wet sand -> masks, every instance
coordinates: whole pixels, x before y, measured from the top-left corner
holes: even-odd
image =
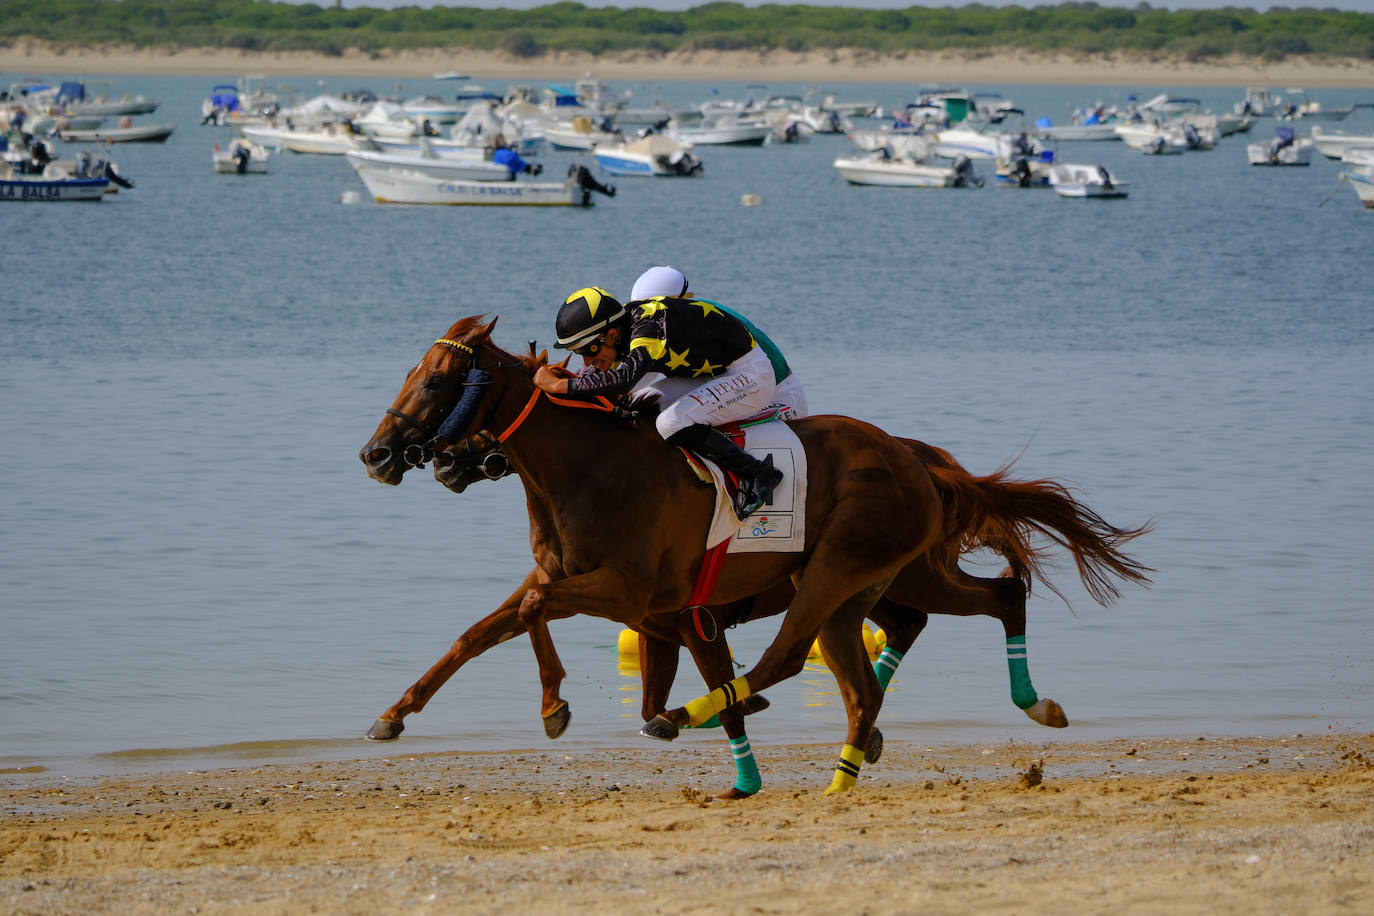
[[[815,745],[758,749],[766,790],[748,801],[726,802],[712,796],[730,785],[732,768],[719,741],[580,753],[437,754],[362,761],[167,773],[92,782],[21,773],[0,776],[0,911],[7,913],[513,913],[1170,913],[1366,913],[1374,911],[1374,734],[1259,738],[1148,739],[1079,744],[936,747],[893,741],[848,795],[825,797],[836,747]]]
[[[369,53],[351,51],[338,56],[301,53],[264,54],[222,49],[64,48],[23,40],[0,50],[0,69],[11,75],[144,74],[155,75],[244,75],[248,74],[431,78],[434,73],[457,68],[474,79],[573,80],[589,72],[608,80],[668,80],[949,84],[1057,84],[1099,86],[1279,86],[1374,88],[1374,60],[1312,60],[1296,57],[1276,62],[1252,58],[1228,58],[1204,63],[1151,55],[1094,56],[1033,54],[1017,51],[912,53],[886,56],[864,51],[786,52],[675,52],[661,56],[640,51],[602,54],[563,53],[525,60],[502,53],[457,49]]]

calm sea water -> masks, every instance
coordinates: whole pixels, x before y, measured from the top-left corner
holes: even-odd
[[[210,150],[228,131],[196,125],[214,74],[198,79],[117,77],[111,90],[157,95],[178,129],[166,146],[118,146],[115,159],[139,187],[95,206],[6,206],[1,213],[0,400],[10,472],[0,478],[0,766],[72,774],[458,749],[638,747],[638,679],[617,669],[615,625],[591,619],[555,623],[574,724],[556,746],[542,736],[532,651],[521,638],[460,671],[395,745],[366,745],[359,736],[469,625],[500,603],[530,565],[522,491],[514,479],[452,495],[420,472],[395,489],[368,480],[355,456],[421,351],[456,318],[480,312],[501,315],[497,338],[511,348],[549,339],[555,306],[569,290],[595,282],[621,292],[651,263],[681,266],[701,292],[743,308],[779,341],[807,382],[813,411],[851,413],[946,447],[977,473],[1017,456],[1020,473],[1067,480],[1113,523],[1157,522],[1136,555],[1158,570],[1152,589],[1131,588],[1112,610],[1093,605],[1067,568],[1059,575],[1073,610],[1045,590],[1030,603],[1030,666],[1041,694],[1061,701],[1073,724],[1061,733],[1035,726],[1008,701],[1002,633],[995,621],[935,617],[899,672],[880,723],[889,737],[932,743],[1071,740],[1134,735],[1271,734],[1369,728],[1374,711],[1374,512],[1374,297],[1369,277],[1374,221],[1324,159],[1305,169],[1251,169],[1238,136],[1209,152],[1152,159],[1113,144],[1062,144],[1061,159],[1103,163],[1134,184],[1128,201],[1064,201],[1047,191],[915,191],[847,187],[830,167],[844,139],[750,150],[706,149],[701,180],[619,181],[622,193],[588,211],[522,211],[341,205],[342,191],[361,188],[342,158],[280,155],[264,178],[212,175]],[[754,744],[842,741],[843,712],[828,672],[813,668],[768,692],[774,708],[749,722]],[[994,86],[1035,116],[1062,118],[1074,104],[1124,100],[1129,89]],[[672,83],[622,87],[677,102],[763,93],[744,84]],[[451,92],[449,83],[297,79],[303,91]],[[776,630],[776,620],[730,632],[738,661],[751,663]],[[902,103],[913,86],[834,85],[836,96]],[[1242,89],[1170,88],[1226,110]],[[685,658],[674,701],[704,692]],[[1370,92],[1326,90],[1328,105],[1369,100]],[[1374,134],[1374,118],[1362,111],[1345,129]],[[576,157],[552,152],[547,167],[557,173]]]

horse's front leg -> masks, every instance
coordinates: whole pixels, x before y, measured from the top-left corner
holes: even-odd
[[[434,695],[458,669],[468,662],[496,645],[524,632],[524,627],[518,619],[518,605],[525,592],[538,580],[535,571],[531,571],[516,591],[496,610],[464,632],[453,644],[444,656],[403,694],[402,698],[379,717],[365,736],[368,740],[381,741],[392,740],[398,737],[404,729],[404,717],[420,712]]]
[[[643,619],[648,600],[647,589],[634,597],[623,575],[611,567],[600,567],[588,573],[551,582],[541,573],[541,580],[527,588],[519,602],[518,618],[528,631],[539,668],[541,687],[541,712],[547,736],[555,739],[565,730],[570,717],[570,706],[560,697],[559,688],[566,675],[547,626],[548,621],[581,613],[629,624]]]

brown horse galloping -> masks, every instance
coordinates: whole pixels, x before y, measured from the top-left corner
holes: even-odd
[[[955,570],[960,587],[951,589],[941,576],[931,574],[923,561],[908,565],[869,615],[889,632],[889,650],[879,664],[879,674],[888,676],[924,626],[926,613],[987,614],[1001,620],[1007,636],[1013,700],[1035,721],[1059,727],[1067,723],[1057,704],[1036,698],[1024,660],[1025,598],[1033,574],[1040,575],[1038,552],[1031,548],[1028,536],[1034,530],[1071,551],[1093,596],[1104,603],[1116,595],[1110,576],[1145,582],[1144,569],[1120,553],[1118,546],[1144,532],[1148,526],[1129,530],[1113,528],[1053,481],[1010,481],[1004,471],[983,477],[972,477],[944,451],[912,440],[901,440],[931,470],[946,506],[940,566]],[[458,493],[471,481],[501,475],[505,459],[488,435],[463,440],[432,456],[429,443],[438,424],[427,419],[437,410],[441,420],[457,399],[457,387],[434,375],[424,379],[424,398],[406,406],[400,397],[389,415],[404,421],[404,426],[385,419],[361,456],[376,477],[392,484],[420,457],[436,457],[436,477]],[[524,630],[516,611],[524,596],[523,585],[502,607],[467,630],[429,671],[377,720],[367,737],[386,741],[400,735],[405,715],[419,711],[464,662]],[[643,636],[644,718],[662,711],[677,665],[677,647],[696,637],[680,617],[669,613],[653,627],[637,626]],[[712,607],[716,620],[739,622],[780,612],[792,600],[793,587],[786,581],[736,606]],[[1016,578],[979,579],[956,570],[959,551],[988,545],[1005,555]],[[565,705],[560,716],[546,716],[546,729],[555,738],[567,724]],[[721,643],[716,652],[724,651],[723,678],[730,674],[728,650]],[[708,673],[698,653],[710,650],[692,647],[704,675]],[[426,423],[416,422],[402,407],[427,418]],[[413,455],[409,463],[399,460],[403,452]],[[726,715],[721,716],[728,732],[732,731]]]
[[[486,392],[472,406],[454,437],[459,439],[479,429],[502,430],[498,437],[526,490],[536,568],[519,588],[519,619],[529,633],[539,663],[545,718],[566,707],[558,688],[565,675],[548,631],[548,620],[583,613],[637,626],[685,606],[702,556],[715,497],[654,431],[629,429],[591,411],[560,408],[534,387],[531,378],[543,359],[515,357],[490,342],[491,327],[474,318],[459,322],[425,354],[389,410],[389,416],[420,428],[437,428],[437,405],[480,368]],[[844,698],[849,725],[832,791],[852,787],[882,699],[882,689],[868,662],[861,634],[862,619],[897,574],[940,541],[943,515],[933,481],[909,450],[873,426],[843,417],[814,417],[793,424],[808,457],[807,538],[802,553],[735,555],[726,560],[714,593],[719,602],[733,602],[792,579],[795,590],[777,636],[750,672],[726,682],[717,677],[715,691],[670,715],[674,725],[699,724],[749,695],[802,671],[810,644],[819,636]],[[361,453],[372,477],[389,482],[400,480],[402,458],[383,445],[369,444]],[[946,575],[930,566],[933,578]]]

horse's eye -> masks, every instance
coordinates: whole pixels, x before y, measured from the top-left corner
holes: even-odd
[[[423,385],[426,390],[436,390],[442,387],[444,382],[444,375],[436,373],[428,377]]]

